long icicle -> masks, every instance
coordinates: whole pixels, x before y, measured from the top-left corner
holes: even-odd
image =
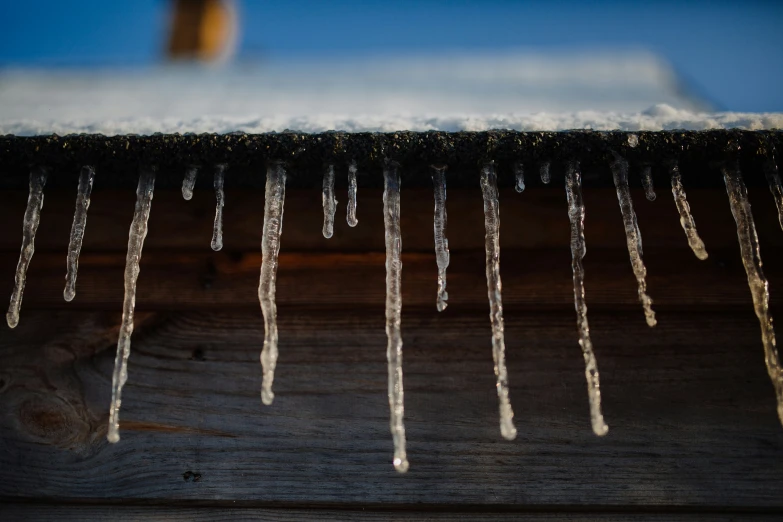
[[[677,163],[673,163],[670,168],[672,192],[676,206],[680,216],[680,222],[686,236],[689,246],[697,257],[701,260],[706,260],[708,256],[705,246],[698,234],[693,216],[692,216],[681,179],[679,167]]]
[[[383,196],[386,256],[386,302],[385,307],[386,321],[388,376],[388,394],[390,409],[390,428],[393,440],[394,450],[393,465],[398,472],[405,473],[409,467],[406,451],[406,441],[404,421],[404,400],[402,360],[401,313],[402,304],[401,287],[401,274],[402,268],[401,253],[400,206],[400,176],[398,170],[399,165],[395,162],[387,160],[384,169],[384,189]]]
[[[40,222],[40,216],[44,198],[43,191],[48,175],[48,169],[39,166],[32,169],[29,176],[29,192],[27,205],[23,220],[23,235],[21,251],[15,274],[15,282],[7,314],[7,323],[10,328],[15,328],[18,324],[20,311],[26,279],[26,274],[35,249],[34,245],[35,235]]]
[[[581,187],[581,174],[578,162],[574,161],[568,165],[566,176],[566,192],[568,204],[568,213],[571,226],[571,248],[574,291],[574,301],[577,318],[577,324],[579,335],[579,342],[584,358],[592,429],[596,435],[603,436],[608,432],[608,427],[604,421],[601,405],[600,378],[590,336],[585,295],[584,280],[584,270],[582,261],[586,254],[586,245],[584,231],[585,207],[583,201]]]
[[[768,282],[763,273],[758,238],[747,194],[747,190],[740,172],[738,161],[723,165],[722,170],[731,208],[737,227],[738,240],[752,298],[755,312],[759,320],[767,370],[775,390],[777,401],[777,411],[780,420],[783,424],[783,373],[780,364],[772,318],[769,309],[769,293]]]
[[[224,189],[224,174],[226,169],[226,165],[222,164],[215,165],[214,180],[214,187],[216,198],[216,210],[213,227],[213,235],[211,243],[211,248],[215,251],[220,251],[223,246],[223,225]]]
[[[190,166],[187,170],[183,179],[182,188],[182,195],[185,200],[191,200],[193,196],[193,192],[199,168],[198,166]]]
[[[434,189],[434,200],[435,204],[434,213],[434,239],[437,267],[438,265],[438,274],[437,283],[438,287],[436,305],[439,312],[445,310],[448,305],[448,294],[446,290],[446,273],[450,258],[448,246],[448,240],[446,237],[447,215],[446,208],[446,175],[445,177],[446,166],[432,166],[432,177]]]
[[[357,212],[357,168],[355,160],[349,165],[348,174],[348,193],[347,216],[346,214],[347,224],[351,227],[356,227],[358,223],[356,212]]]
[[[485,226],[486,273],[492,332],[492,349],[496,379],[496,386],[499,402],[500,427],[501,435],[508,440],[513,440],[518,434],[513,422],[514,415],[509,399],[508,378],[505,360],[504,328],[502,298],[501,292],[502,288],[499,261],[500,255],[499,232],[500,225],[499,216],[499,202],[495,168],[493,162],[488,162],[482,167],[480,182],[482,190],[484,204]]]
[[[130,227],[124,279],[124,296],[122,317],[112,382],[112,393],[107,440],[113,444],[120,440],[119,431],[119,412],[121,404],[121,393],[128,376],[127,367],[131,346],[131,338],[134,328],[134,317],[136,294],[136,284],[140,269],[139,264],[145,239],[148,231],[148,223],[155,182],[155,168],[141,168],[137,189],[137,198],[132,223]]]
[[[651,306],[653,301],[646,292],[646,268],[642,259],[642,240],[628,185],[628,161],[616,154],[615,159],[611,166],[618,199],[620,206],[626,234],[627,246],[629,252],[631,264],[638,284],[638,296],[644,310],[646,321],[650,327],[654,327],[657,323],[654,312]]]
[[[770,191],[772,194],[775,201],[778,212],[780,226],[783,230],[783,185],[779,174],[777,162],[775,156],[775,150],[773,146],[770,156],[765,164],[764,168]]]
[[[275,369],[278,357],[278,333],[276,319],[277,312],[275,299],[276,287],[276,276],[282,229],[285,194],[286,172],[283,164],[278,162],[268,164],[265,191],[264,219],[262,241],[262,262],[258,294],[264,320],[265,334],[262,352],[260,357],[263,372],[261,396],[263,404],[272,405],[274,398],[272,390]]]
[[[333,237],[334,224],[334,220],[337,206],[337,202],[334,191],[334,183],[335,177],[333,165],[328,165],[323,178],[322,195],[322,200],[324,217],[323,230],[323,235],[326,239]]]
[[[66,283],[64,291],[64,299],[69,302],[73,300],[75,296],[75,287],[78,270],[79,257],[82,246],[86,225],[87,215],[95,173],[94,167],[89,166],[84,166],[81,170],[78,184],[76,204],[75,212],[71,230],[67,259],[67,264]]]

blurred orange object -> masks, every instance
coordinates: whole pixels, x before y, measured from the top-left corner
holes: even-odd
[[[233,2],[225,0],[174,0],[168,48],[168,58],[177,59],[212,61],[216,61],[226,57],[232,53],[235,41],[236,27],[236,17]]]

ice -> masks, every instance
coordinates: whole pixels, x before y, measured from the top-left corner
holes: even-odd
[[[776,160],[774,146],[772,152],[765,165],[765,173],[769,186],[777,207],[780,225],[783,230],[783,184],[780,177]]]
[[[521,162],[515,164],[514,168],[515,174],[515,189],[518,193],[522,193],[525,189],[524,174],[524,167]]]
[[[32,168],[29,178],[29,192],[27,205],[23,220],[23,233],[22,246],[16,270],[14,286],[7,315],[7,323],[10,328],[15,328],[19,321],[19,316],[26,279],[27,270],[35,250],[34,245],[35,236],[40,220],[40,216],[44,198],[43,191],[48,175],[48,169],[40,166]]]
[[[334,183],[335,177],[333,165],[329,165],[326,170],[323,180],[322,199],[324,216],[323,231],[324,238],[331,238],[333,234],[335,213],[336,213],[337,202],[334,191]]]
[[[357,226],[358,222],[356,215],[357,205],[357,167],[355,162],[353,162],[349,165],[348,174],[348,194],[347,217],[347,222],[350,227],[353,227]]]
[[[192,200],[193,192],[199,168],[196,166],[190,166],[187,170],[185,176],[183,180],[182,189],[182,195],[185,200]]]
[[[432,166],[432,177],[434,188],[434,198],[435,202],[434,217],[434,236],[435,250],[438,269],[438,282],[437,305],[438,311],[444,311],[447,306],[448,294],[446,290],[446,273],[450,258],[448,246],[448,240],[446,237],[447,215],[446,208],[446,166]]]
[[[684,231],[690,247],[694,253],[700,260],[704,260],[708,258],[708,254],[702,241],[697,232],[695,222],[690,211],[690,207],[687,201],[686,196],[681,180],[681,176],[678,164],[674,163],[670,168],[672,191],[675,203],[680,216],[680,222]]]
[[[119,431],[119,412],[121,404],[121,395],[122,389],[127,380],[127,367],[131,346],[131,337],[134,327],[134,315],[136,295],[136,284],[140,269],[139,263],[142,253],[143,245],[148,229],[148,223],[155,182],[155,169],[142,167],[140,171],[135,208],[132,223],[130,227],[124,279],[125,293],[123,303],[123,310],[112,382],[112,393],[107,440],[113,444],[120,440]]]
[[[550,173],[550,161],[546,161],[541,163],[539,167],[539,172],[541,181],[545,184],[549,184],[551,180]]]
[[[654,312],[651,307],[653,301],[646,292],[646,268],[642,259],[642,240],[628,185],[628,164],[626,160],[618,155],[615,155],[615,160],[612,164],[612,171],[624,224],[628,249],[633,270],[638,283],[638,291],[639,299],[643,306],[647,324],[652,327],[657,324]]]
[[[509,401],[508,378],[505,360],[504,329],[502,299],[502,287],[499,262],[500,253],[499,234],[500,223],[499,218],[499,205],[497,184],[494,163],[490,162],[482,166],[480,182],[482,190],[484,204],[485,228],[486,273],[492,330],[492,349],[496,379],[496,386],[499,402],[500,426],[501,435],[508,440],[513,440],[518,434],[513,422],[513,411]]]
[[[722,170],[731,208],[737,227],[737,234],[743,263],[747,276],[755,311],[760,323],[761,335],[768,374],[775,389],[777,400],[777,411],[780,420],[783,424],[783,372],[780,366],[772,317],[769,310],[769,297],[768,282],[763,273],[758,238],[745,185],[737,162],[722,165]]]
[[[399,166],[396,162],[387,160],[384,169],[384,189],[383,196],[386,256],[386,320],[388,375],[388,393],[390,409],[390,426],[394,447],[393,465],[398,472],[403,473],[407,471],[409,466],[406,453],[406,442],[404,422],[404,401],[402,359],[401,315],[402,302],[401,287],[401,274],[402,268],[401,253],[400,206],[400,181]]]
[[[654,188],[652,176],[652,167],[649,165],[645,165],[642,169],[641,175],[642,181],[645,191],[646,198],[650,201],[655,201],[656,195]]]
[[[90,166],[84,166],[81,170],[78,185],[75,213],[71,230],[67,259],[67,266],[66,283],[64,291],[64,300],[70,302],[75,296],[75,287],[78,269],[79,257],[86,225],[87,214],[90,203],[90,198],[95,174],[95,170]]]
[[[286,172],[283,164],[278,162],[268,164],[265,192],[264,221],[262,239],[262,261],[258,294],[264,320],[265,334],[261,358],[263,372],[261,398],[264,405],[271,405],[274,399],[274,394],[272,390],[275,369],[278,357],[278,335],[276,319],[277,310],[275,301],[276,283],[276,276],[282,231],[285,194]]]
[[[566,181],[566,192],[568,204],[568,212],[571,225],[571,248],[575,306],[579,336],[579,342],[585,362],[585,373],[587,384],[592,427],[595,434],[601,436],[605,435],[608,431],[608,427],[604,422],[601,405],[600,378],[590,336],[585,295],[584,280],[584,271],[582,260],[586,254],[586,245],[584,231],[585,207],[583,201],[581,187],[581,174],[578,162],[572,162],[567,166]]]
[[[213,228],[213,237],[211,243],[211,248],[215,251],[220,251],[223,246],[223,232],[222,228],[223,220],[224,194],[224,174],[227,166],[223,164],[215,165],[214,180],[214,186],[216,198],[216,211]]]

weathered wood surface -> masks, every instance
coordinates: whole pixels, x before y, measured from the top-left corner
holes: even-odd
[[[138,284],[137,310],[212,308],[259,308],[257,290],[262,256],[258,253],[214,253],[206,244],[204,249],[183,251],[144,250]],[[279,258],[277,301],[279,306],[306,306],[383,307],[385,300],[385,256],[383,252],[349,253],[282,252]],[[644,258],[648,271],[648,288],[656,308],[708,307],[741,309],[752,313],[752,302],[738,249],[711,250],[711,258],[699,261],[690,250],[648,249]],[[62,297],[65,272],[65,253],[39,252],[34,255],[21,311],[38,307],[122,310],[124,253],[85,253],[81,256],[76,298],[68,304]],[[556,308],[567,314],[574,309],[570,251],[566,247],[556,250],[505,249],[500,253],[504,306],[532,309]],[[623,249],[589,249],[585,262],[589,308],[636,308],[642,313],[627,250]],[[452,251],[448,274],[449,303],[451,307],[486,307],[485,255],[483,251]],[[434,253],[403,253],[403,307],[435,308],[437,266]],[[772,283],[772,306],[783,304],[783,249],[763,249],[765,273]],[[9,274],[0,281],[0,295],[10,294],[18,254],[0,252],[0,274]]]
[[[641,514],[630,512],[610,512],[595,510],[586,512],[566,511],[552,513],[513,510],[492,512],[483,507],[481,511],[475,510],[434,509],[426,510],[413,506],[406,509],[391,510],[380,507],[351,510],[319,507],[260,508],[246,507],[220,507],[124,506],[5,504],[0,504],[0,516],[12,521],[44,520],[79,521],[123,521],[158,520],[191,522],[212,521],[223,522],[264,521],[277,522],[322,521],[375,521],[402,520],[419,522],[460,520],[481,521],[517,521],[521,519],[530,522],[548,521],[583,522],[668,522],[674,519],[685,521],[733,522],[747,520],[762,522],[779,520],[779,515],[744,511],[726,513],[706,512],[682,512],[674,511],[658,514]]]
[[[511,392],[520,434],[515,442],[504,442],[499,435],[487,316],[450,310],[445,314],[418,312],[404,315],[406,407],[411,472],[401,477],[392,469],[387,415],[385,345],[382,315],[323,311],[280,314],[281,341],[274,406],[263,408],[259,400],[261,325],[258,313],[162,313],[139,317],[121,417],[122,440],[115,446],[104,441],[117,315],[93,312],[31,312],[14,332],[4,331],[0,342],[4,372],[0,497],[104,499],[232,499],[274,502],[493,504],[644,506],[688,506],[779,507],[783,475],[783,432],[775,416],[773,393],[765,372],[756,323],[751,315],[712,313],[662,316],[658,329],[651,332],[637,313],[598,313],[591,316],[609,435],[598,439],[590,431],[582,362],[572,317],[562,314],[510,314],[507,318],[507,342]]]
[[[783,429],[779,425],[731,214],[723,192],[696,191],[688,196],[711,258],[702,263],[689,251],[667,188],[660,186],[655,204],[634,193],[645,249],[649,288],[660,323],[654,330],[645,325],[625,247],[622,224],[614,191],[586,190],[588,255],[585,260],[589,314],[601,378],[608,437],[596,438],[590,430],[583,364],[576,336],[564,190],[502,194],[501,256],[511,393],[520,437],[508,443],[499,436],[487,306],[480,191],[449,191],[450,307],[441,315],[435,310],[436,266],[432,249],[432,193],[424,190],[403,192],[403,337],[410,472],[403,477],[392,471],[386,390],[381,193],[360,190],[358,228],[348,229],[341,197],[334,240],[322,239],[320,193],[288,193],[278,284],[280,352],[273,407],[260,404],[262,323],[257,300],[262,198],[257,192],[227,194],[224,253],[209,251],[214,198],[203,190],[189,203],[173,192],[156,194],[141,268],[136,324],[117,446],[105,442],[111,377],[122,298],[122,272],[134,194],[96,191],[90,213],[74,303],[63,302],[66,245],[73,211],[73,194],[48,193],[18,328],[0,328],[0,502],[0,519],[133,519],[383,519],[409,515],[422,520],[477,519],[485,508],[495,517],[575,520],[762,519],[783,513]],[[783,313],[783,237],[769,192],[751,191],[775,313]],[[3,193],[0,217],[0,295],[10,295],[26,193]],[[209,504],[210,509],[163,508],[192,500]],[[245,509],[222,512],[236,501]]]
[[[382,190],[358,188],[358,227],[350,228],[345,221],[346,190],[336,190],[338,203],[334,236],[327,240],[322,235],[323,212],[320,191],[289,189],[286,194],[282,252],[305,251],[384,251]],[[531,189],[519,195],[512,189],[500,191],[501,248],[567,248],[570,233],[565,192],[563,186]],[[158,191],[153,198],[149,232],[144,249],[209,249],[215,206],[214,190],[195,190],[192,201],[184,201],[179,191]],[[136,194],[131,190],[121,192],[101,190],[99,172],[95,181],[84,241],[84,252],[114,250],[124,252]],[[263,217],[263,191],[237,190],[227,184],[224,213],[224,250],[259,252]],[[633,189],[632,193],[646,252],[659,248],[688,248],[669,186],[657,187],[658,199],[654,202],[647,201],[642,190]],[[736,231],[725,190],[688,190],[686,178],[686,190],[699,231],[708,248],[736,248]],[[453,250],[484,248],[483,202],[478,184],[475,189],[449,189],[447,202],[449,247]],[[585,187],[584,196],[587,211],[586,232],[588,248],[625,248],[625,239],[622,218],[614,189]],[[433,190],[402,187],[401,226],[404,252],[431,252],[433,248]],[[36,241],[38,250],[65,251],[73,218],[76,189],[72,191],[45,191],[45,202]],[[0,208],[0,250],[19,251],[22,218],[27,200],[26,191],[1,192],[3,204]],[[766,187],[749,188],[752,206],[762,244],[767,247],[783,247],[774,200]]]

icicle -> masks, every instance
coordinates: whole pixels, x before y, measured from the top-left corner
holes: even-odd
[[[772,155],[765,165],[765,173],[769,186],[777,207],[779,218],[780,227],[783,228],[783,184],[780,177],[777,164],[774,155],[775,152],[773,148]]]
[[[642,170],[641,176],[643,185],[645,190],[646,198],[650,201],[655,201],[656,195],[654,188],[652,176],[652,167],[649,165],[645,165]]]
[[[403,473],[407,471],[409,466],[406,453],[406,442],[404,422],[404,401],[402,361],[401,314],[402,303],[401,288],[401,274],[402,268],[401,251],[400,210],[400,177],[397,163],[387,160],[384,170],[384,191],[383,195],[386,255],[386,320],[388,375],[388,393],[390,409],[390,426],[394,447],[393,465],[398,472]]]
[[[724,165],[722,169],[732,213],[737,225],[737,232],[743,264],[746,271],[755,311],[760,323],[762,341],[764,349],[766,367],[777,396],[777,411],[780,420],[783,424],[783,371],[780,366],[772,317],[769,310],[769,297],[768,282],[763,273],[758,238],[747,195],[747,190],[740,172],[738,163],[735,162],[729,165]]]
[[[585,208],[582,197],[581,184],[581,175],[578,162],[572,162],[568,167],[566,175],[566,192],[568,204],[568,212],[571,225],[571,247],[575,305],[579,335],[579,341],[585,362],[585,373],[587,384],[592,427],[595,434],[601,436],[608,432],[608,426],[604,423],[601,407],[600,378],[590,336],[585,296],[583,259],[586,253],[586,245],[584,231]]]
[[[90,203],[91,190],[92,190],[95,172],[92,166],[84,166],[81,171],[78,186],[75,212],[71,232],[67,258],[67,266],[66,283],[64,291],[64,300],[70,302],[75,296],[75,286],[77,277],[79,257],[86,225],[87,213]]]
[[[223,219],[224,195],[224,174],[227,166],[223,164],[215,165],[214,180],[214,187],[216,198],[216,211],[213,228],[213,236],[211,244],[211,248],[215,251],[220,251],[223,246],[223,233],[222,229]]]
[[[515,165],[515,189],[518,193],[522,193],[525,189],[524,172],[524,166],[521,162],[516,164]]]
[[[438,311],[444,311],[447,306],[448,294],[446,290],[446,271],[450,260],[450,256],[448,246],[448,240],[445,233],[447,223],[446,200],[446,187],[445,166],[432,166],[432,177],[434,188],[434,198],[435,202],[434,219],[434,232],[435,250],[438,269],[438,282],[437,305]]]
[[[504,329],[502,299],[501,291],[502,287],[499,262],[500,253],[499,234],[499,203],[495,169],[492,161],[482,167],[480,180],[484,202],[486,266],[486,273],[492,330],[492,345],[497,392],[499,400],[500,430],[503,437],[508,440],[513,440],[518,434],[513,422],[513,411],[509,400],[508,379],[505,358]]]
[[[183,180],[182,189],[182,195],[185,200],[192,200],[193,192],[199,168],[196,166],[190,166],[187,170],[185,176]]]
[[[357,207],[357,167],[355,161],[350,164],[348,171],[348,194],[347,217],[347,222],[350,227],[353,227],[357,226],[358,222],[356,215]]]
[[[612,171],[625,229],[628,249],[633,270],[638,283],[638,295],[643,307],[647,323],[651,328],[657,324],[654,312],[651,307],[653,301],[646,292],[646,268],[642,259],[642,240],[628,185],[628,164],[626,160],[618,155],[615,155],[615,160],[612,164]]]
[[[690,209],[681,180],[681,176],[678,165],[675,162],[670,168],[672,191],[675,203],[680,216],[680,222],[688,241],[689,246],[700,260],[704,260],[709,257],[704,244],[697,232],[695,222],[691,214]]]
[[[546,161],[540,165],[539,170],[541,181],[545,184],[549,184],[551,180],[550,173],[550,162]]]
[[[331,238],[333,234],[334,220],[337,203],[334,192],[334,181],[335,177],[333,165],[329,165],[326,170],[323,180],[322,196],[323,210],[324,214],[323,235],[326,238]]]
[[[125,291],[124,296],[122,317],[112,382],[112,393],[107,440],[113,444],[120,440],[119,431],[119,412],[121,404],[121,395],[122,389],[127,380],[127,365],[131,347],[131,337],[134,327],[134,315],[136,295],[136,284],[140,269],[139,263],[142,254],[143,244],[147,234],[149,217],[155,182],[155,168],[141,168],[137,190],[137,198],[132,223],[130,228],[124,280]]]
[[[19,321],[19,316],[26,279],[27,270],[35,250],[34,245],[35,236],[40,220],[40,216],[44,198],[43,191],[48,175],[48,170],[44,167],[34,167],[30,173],[29,180],[29,191],[27,207],[23,219],[23,237],[20,255],[15,274],[15,282],[7,315],[7,323],[10,328],[15,328]]]
[[[261,358],[263,372],[261,396],[263,404],[271,405],[274,399],[274,394],[272,390],[275,369],[278,357],[278,335],[276,319],[277,310],[275,301],[276,283],[276,275],[282,230],[285,193],[286,172],[283,164],[278,162],[268,164],[265,192],[264,220],[262,242],[262,262],[258,294],[265,325],[265,335]]]

